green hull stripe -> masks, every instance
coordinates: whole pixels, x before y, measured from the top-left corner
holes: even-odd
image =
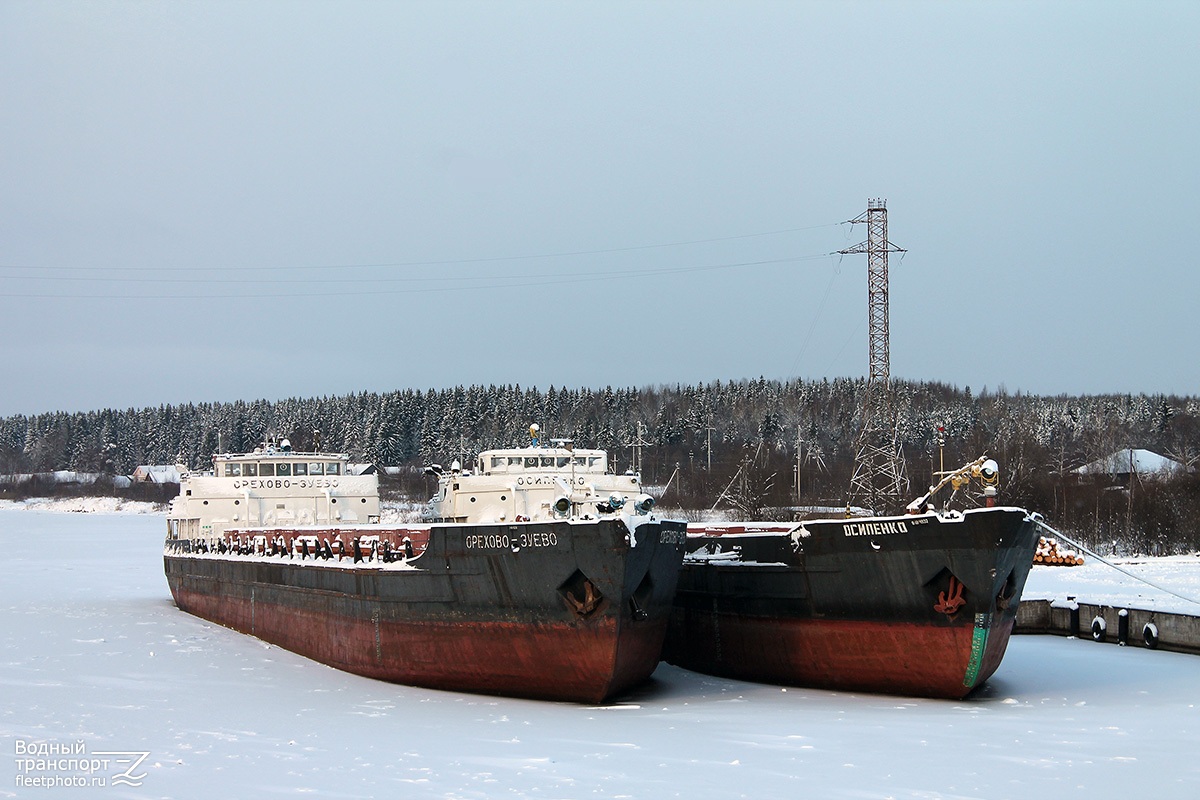
[[[985,613],[975,614],[975,624],[973,629],[970,660],[962,684],[967,687],[973,687],[977,681],[988,639],[990,615]]]

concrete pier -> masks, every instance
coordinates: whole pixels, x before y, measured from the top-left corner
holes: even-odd
[[[1200,616],[1073,601],[1023,600],[1018,608],[1014,634],[1048,634],[1093,639],[1097,641],[1135,647],[1145,647],[1200,655]]]

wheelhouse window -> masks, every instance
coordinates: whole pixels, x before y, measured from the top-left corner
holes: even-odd
[[[275,477],[275,464],[270,462],[259,464],[259,475],[263,477]]]
[[[324,474],[324,463],[307,463],[308,475],[318,476]]]
[[[227,477],[241,477],[241,464],[235,463],[226,463],[224,474]]]
[[[250,477],[254,477],[258,475],[258,465],[255,463],[246,463],[242,465],[243,469],[243,476]]]
[[[325,475],[341,475],[341,463],[325,463]]]
[[[276,476],[291,476],[292,472],[292,465],[288,462],[281,462],[276,465]]]

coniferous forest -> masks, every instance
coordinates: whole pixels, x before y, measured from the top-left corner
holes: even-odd
[[[178,463],[202,469],[213,453],[250,450],[271,436],[288,437],[296,450],[323,449],[349,453],[354,460],[404,468],[385,481],[385,491],[419,500],[433,489],[420,469],[429,462],[468,461],[482,449],[527,444],[529,423],[538,422],[545,440],[565,437],[580,446],[607,449],[617,471],[639,467],[647,483],[665,487],[662,506],[692,510],[719,508],[738,518],[789,516],[796,505],[843,505],[852,472],[854,442],[860,420],[864,380],[759,380],[635,388],[522,388],[518,386],[476,386],[288,400],[170,405],[137,409],[11,416],[0,420],[0,474],[45,473],[60,469],[128,476],[137,465]],[[970,390],[941,383],[893,381],[900,436],[914,498],[928,485],[941,457],[948,469],[986,453],[1001,464],[1000,503],[1040,511],[1051,524],[1102,551],[1159,555],[1200,550],[1200,479],[1194,470],[1200,453],[1200,398],[1154,395],[1042,396]],[[1127,447],[1146,448],[1194,468],[1171,475],[1080,476],[1072,470]],[[9,482],[3,491],[11,495],[19,485]]]

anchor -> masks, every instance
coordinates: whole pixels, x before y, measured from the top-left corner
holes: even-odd
[[[957,613],[966,602],[963,596],[964,586],[957,578],[951,575],[948,590],[943,592],[939,592],[938,601],[934,606],[935,611],[951,616]]]
[[[579,600],[569,591],[564,594],[578,616],[585,617],[595,611],[600,602],[600,598],[597,596],[594,584],[589,580],[584,580],[584,596],[583,600]]]

